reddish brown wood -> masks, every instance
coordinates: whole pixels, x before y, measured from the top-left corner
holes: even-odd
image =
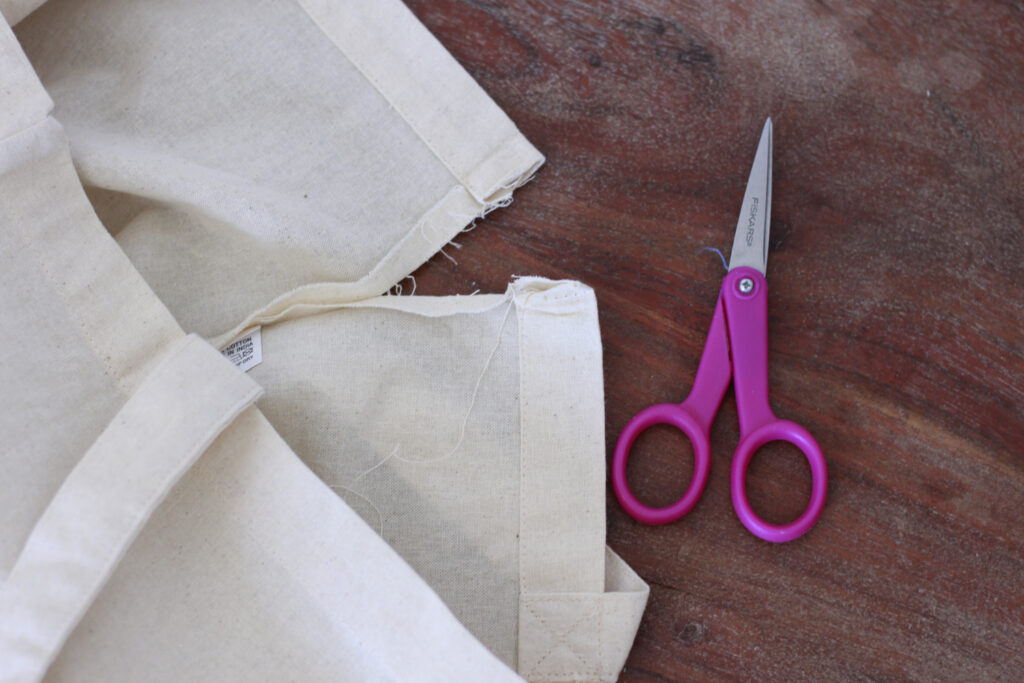
[[[757,137],[766,114],[775,122],[773,221],[769,273],[772,402],[777,413],[806,425],[820,440],[830,467],[829,501],[817,528],[798,542],[776,547],[751,537],[735,519],[728,496],[728,462],[737,439],[735,404],[729,397],[712,431],[713,467],[706,494],[691,516],[667,527],[647,528],[629,519],[609,494],[609,542],[652,586],[652,597],[623,681],[710,679],[1020,679],[1024,674],[1024,228],[1024,8],[1016,2],[683,2],[676,0],[407,0],[411,8],[549,158],[536,180],[464,238],[457,265],[437,257],[417,272],[418,294],[503,290],[511,273],[582,279],[598,293],[605,352],[608,448],[632,413],[652,402],[683,398],[691,383],[724,269],[704,245],[727,251]],[[798,453],[772,446],[757,454],[750,479],[756,509],[779,521],[798,515],[809,489],[809,474]],[[662,504],[684,490],[689,464],[678,439],[659,432],[647,436],[629,477]]]

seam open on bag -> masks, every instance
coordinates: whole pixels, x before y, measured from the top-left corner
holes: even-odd
[[[390,19],[389,32],[369,49],[360,35],[351,34],[352,28],[370,23],[359,20],[365,8],[358,3],[326,3],[315,0],[295,0],[312,23],[393,110],[457,182],[435,205],[426,211],[365,275],[354,281],[310,283],[284,292],[209,340],[214,346],[222,346],[247,328],[285,320],[310,310],[331,308],[334,304],[355,302],[382,294],[440,251],[460,232],[493,210],[510,204],[514,191],[529,181],[545,160],[482,89],[399,1],[384,0],[374,3],[374,11]],[[436,81],[439,76],[452,80],[452,113],[473,116],[473,131],[461,131],[458,122],[441,115],[450,110],[435,107],[423,86]],[[393,32],[405,32],[418,44],[422,41],[430,67],[416,62],[401,62],[401,69],[389,69],[388,59],[395,59]],[[413,113],[405,102],[422,106],[423,112]]]

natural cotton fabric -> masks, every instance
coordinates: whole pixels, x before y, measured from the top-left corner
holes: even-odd
[[[195,2],[55,0],[45,3],[0,1],[0,10],[18,29],[0,31],[0,300],[5,306],[0,380],[7,389],[0,418],[0,680],[278,680],[505,680],[518,673],[533,681],[616,679],[646,604],[647,587],[604,543],[604,445],[600,341],[593,292],[581,284],[520,277],[505,294],[439,298],[379,296],[530,178],[543,158],[398,0],[278,0]],[[254,326],[260,326],[264,361],[243,375],[215,351]]]
[[[67,130],[77,170],[100,217],[146,280],[185,329],[208,337],[223,332],[254,311],[309,302],[330,282],[330,299],[357,300],[382,293],[439,250],[474,218],[506,200],[543,160],[539,153],[399,1],[256,0],[50,0],[18,26],[17,35],[56,105],[56,116]]]
[[[580,283],[521,277],[504,294],[457,297],[379,297],[262,327],[263,362],[248,373],[268,391],[260,406],[303,460],[419,572],[481,641],[530,680],[593,680],[615,677],[627,653],[646,600],[647,588],[604,544],[603,400],[600,341],[594,292]]]
[[[77,180],[60,126],[47,115],[48,101],[6,26],[0,27],[0,69],[19,101],[5,100],[0,113],[0,254],[3,307],[3,454],[0,467],[0,681],[59,680],[453,680],[513,680],[517,678],[461,626],[431,590],[371,529],[300,463],[252,404],[260,390],[205,342],[184,335],[96,219]]]

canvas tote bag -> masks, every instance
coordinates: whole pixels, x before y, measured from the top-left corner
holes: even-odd
[[[199,337],[185,335],[140,278],[95,217],[78,183],[60,126],[48,114],[48,100],[5,24],[0,29],[0,71],[4,78],[0,123],[0,304],[4,309],[0,473],[0,680],[105,680],[513,680],[516,676],[474,639],[405,563],[297,459],[254,406],[261,389]]]
[[[399,2],[118,3],[50,1],[17,27],[18,36],[54,99],[89,206],[71,169],[60,127],[45,115],[49,102],[9,33],[2,54],[22,74],[4,150],[30,132],[47,146],[47,162],[11,163],[12,193],[27,192],[5,220],[24,232],[7,257],[21,261],[29,243],[39,272],[22,273],[11,292],[52,290],[49,323],[5,322],[18,345],[5,358],[40,357],[9,369],[34,402],[4,402],[13,444],[32,443],[49,457],[30,459],[16,446],[5,457],[11,492],[35,489],[31,503],[0,505],[15,523],[3,534],[0,646],[31,661],[54,678],[99,678],[496,680],[508,674],[421,583],[421,576],[490,652],[531,680],[614,680],[625,659],[647,596],[647,588],[604,544],[603,407],[599,335],[593,293],[578,283],[519,278],[504,295],[438,298],[377,296],[438,250],[473,219],[506,202],[542,158]],[[240,337],[262,358],[243,376],[194,336],[182,341],[179,324],[221,347]],[[39,427],[58,418],[81,425],[58,434]],[[60,181],[64,204],[39,190]],[[93,208],[118,243],[102,237]],[[161,453],[141,458],[141,444],[152,444]],[[419,578],[380,540],[381,536],[417,571]],[[43,354],[38,338],[59,342]]]

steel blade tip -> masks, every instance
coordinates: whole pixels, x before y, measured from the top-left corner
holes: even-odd
[[[769,116],[764,124],[748,180],[741,210],[737,224],[729,266],[730,269],[742,266],[753,267],[765,275],[766,269],[770,222],[771,185],[772,165],[772,122]]]

